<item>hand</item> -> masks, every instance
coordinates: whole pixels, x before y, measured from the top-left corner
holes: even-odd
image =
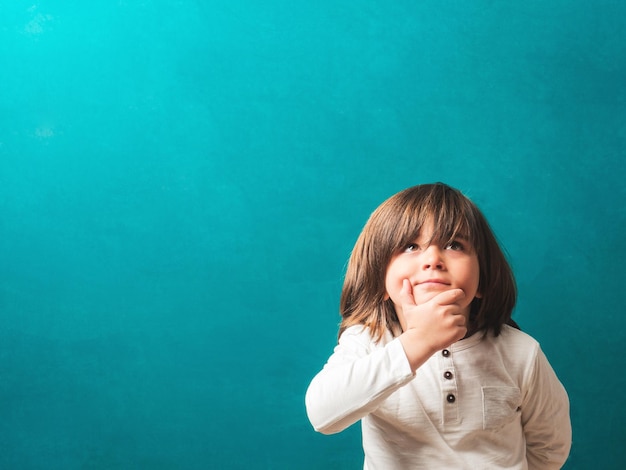
[[[467,332],[466,307],[461,305],[466,296],[462,289],[453,289],[441,292],[423,304],[417,305],[410,282],[405,278],[400,295],[402,313],[398,312],[403,318],[404,332],[400,338],[408,358],[414,370],[437,351],[445,348],[464,337]]]

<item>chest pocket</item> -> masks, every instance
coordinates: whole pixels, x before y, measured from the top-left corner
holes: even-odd
[[[496,431],[515,420],[521,414],[521,393],[519,389],[515,387],[489,386],[482,387],[483,411],[483,429],[489,431]]]

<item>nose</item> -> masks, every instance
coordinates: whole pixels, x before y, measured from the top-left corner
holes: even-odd
[[[441,270],[445,269],[444,263],[441,250],[438,246],[433,244],[429,246],[423,253],[422,260],[422,269],[430,269]]]

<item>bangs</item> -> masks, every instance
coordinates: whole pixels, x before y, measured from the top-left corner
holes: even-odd
[[[436,184],[410,188],[398,194],[394,206],[398,218],[395,225],[395,232],[389,240],[393,246],[389,248],[394,252],[403,249],[406,245],[413,242],[419,235],[424,225],[432,220],[433,234],[429,244],[444,246],[456,239],[464,239],[476,250],[477,234],[478,233],[475,212],[476,208],[469,200],[458,191],[444,185]]]

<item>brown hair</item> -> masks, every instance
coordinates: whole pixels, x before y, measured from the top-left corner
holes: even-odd
[[[445,245],[458,236],[463,236],[471,244],[477,255],[479,264],[479,283],[478,290],[482,295],[472,301],[468,329],[472,332],[481,331],[485,334],[491,330],[496,337],[500,332],[503,324],[517,326],[511,317],[516,300],[516,285],[512,271],[485,217],[475,204],[458,190],[442,183],[415,186],[400,192],[383,202],[371,215],[358,238],[349,260],[340,301],[341,322],[339,336],[350,326],[361,324],[370,328],[376,341],[380,341],[386,329],[392,332],[400,331],[400,326],[392,301],[386,297],[385,282],[387,268],[393,256],[402,248],[417,238],[424,223],[432,217],[434,229],[433,239],[429,242]]]

